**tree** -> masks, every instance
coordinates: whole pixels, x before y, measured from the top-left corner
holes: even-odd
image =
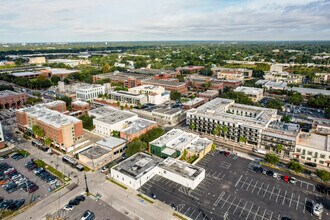
[[[50,146],[52,142],[51,138],[47,137],[44,141],[45,146],[49,146],[48,147]]]
[[[290,96],[288,98],[288,102],[294,105],[300,105],[302,103],[303,99],[302,95],[299,93],[296,92],[294,93]]]
[[[291,161],[288,165],[289,169],[293,170],[298,173],[301,173],[304,169],[302,165],[298,162],[294,161]]]
[[[145,151],[147,148],[147,143],[143,142],[142,141],[138,139],[134,139],[134,140],[127,144],[127,147],[125,151],[127,157],[129,157],[133,155],[138,152]]]
[[[279,161],[279,159],[277,155],[270,153],[269,153],[265,155],[265,161],[269,163],[274,165],[278,163]]]
[[[211,149],[213,151],[215,151],[217,147],[216,144],[213,143]]]
[[[37,125],[33,125],[32,130],[33,134],[37,137],[39,138],[43,138],[45,135],[45,131]]]
[[[213,130],[213,135],[218,136],[219,136],[219,135],[222,130],[222,128],[218,123]]]
[[[273,99],[267,102],[266,107],[267,108],[271,108],[279,110],[281,110],[283,105],[282,101],[277,98],[275,99]]]
[[[322,169],[323,170],[317,169],[315,173],[321,180],[326,182],[330,180],[330,172],[327,171]]]
[[[231,99],[235,100],[236,103],[251,105],[255,105],[255,104],[252,100],[252,99],[242,92],[226,91],[228,92],[224,92],[219,96],[222,98]]]
[[[112,136],[115,137],[119,138],[120,136],[120,132],[115,130],[114,129],[111,133]]]
[[[56,84],[60,81],[60,77],[56,76],[52,76],[51,78],[51,82],[54,84]]]
[[[283,149],[283,145],[281,144],[277,144],[276,146],[276,150],[279,154]]]
[[[242,136],[239,137],[239,142],[244,142],[245,143],[246,142],[246,138]]]
[[[186,149],[185,148],[180,159],[181,160],[182,160],[186,161],[187,159],[187,155],[188,153]]]
[[[92,130],[94,129],[93,120],[94,117],[92,115],[91,117],[86,114],[81,116],[80,115],[79,119],[82,120],[83,124],[83,128],[91,131]]]
[[[191,122],[189,126],[189,127],[191,130],[195,130],[196,128],[195,123],[193,122]]]
[[[291,117],[290,117],[286,115],[284,115],[281,119],[281,121],[287,123],[291,122]]]
[[[110,68],[111,68],[109,64],[107,63],[105,63],[102,68],[102,72],[105,73],[106,73],[110,72]]]
[[[171,91],[170,94],[170,99],[173,100],[180,100],[181,96],[181,95],[182,94],[177,91]]]
[[[156,127],[158,128],[154,128],[150,130],[144,134],[141,135],[139,139],[144,142],[148,143],[156,139],[161,136],[165,133],[164,129],[160,127]]]

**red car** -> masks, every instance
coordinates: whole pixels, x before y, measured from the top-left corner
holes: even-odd
[[[285,175],[284,177],[283,175],[283,181],[287,183],[289,182],[289,176]]]
[[[230,152],[226,152],[225,155],[226,157],[230,157]]]

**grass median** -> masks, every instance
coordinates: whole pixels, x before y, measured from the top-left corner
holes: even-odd
[[[118,186],[122,187],[123,189],[127,190],[127,187],[121,184],[110,178],[108,180],[113,183],[117,185]]]
[[[153,203],[155,202],[150,199],[140,194],[137,194],[137,196],[148,202],[152,204]]]
[[[174,212],[173,215],[174,216],[178,218],[179,219],[183,220],[187,220],[188,219],[179,214]]]
[[[45,161],[40,160],[36,160],[34,161],[38,167],[41,167],[47,170],[55,175],[61,179],[65,181],[69,181],[71,179],[69,178],[65,175],[56,169],[44,162]]]

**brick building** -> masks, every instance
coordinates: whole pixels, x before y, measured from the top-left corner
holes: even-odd
[[[80,111],[82,113],[80,114],[84,114],[88,113],[89,109],[90,111],[90,106],[88,102],[81,101],[79,100],[75,100],[77,101],[73,101],[71,105],[72,105],[72,109],[75,113],[76,112]]]
[[[45,104],[45,108],[46,107],[49,109],[57,111],[63,113],[67,111],[66,108],[66,103],[64,101],[60,100],[55,100],[57,101],[50,102]]]
[[[202,76],[196,74],[194,75],[190,75],[185,78],[187,85],[190,89],[196,90],[203,91],[206,89],[217,90],[223,91],[224,85],[225,84],[221,81],[213,78],[212,77]]]
[[[7,90],[3,90],[5,91],[0,91],[0,109],[17,108],[21,107],[21,106],[26,104],[28,98],[26,94],[22,93],[18,93],[13,91]]]
[[[5,147],[5,141],[3,131],[1,121],[0,124],[0,149],[6,148]]]
[[[40,105],[36,105],[36,106],[25,108],[20,109],[16,111],[17,125],[19,129],[23,131],[33,133],[32,128],[35,124],[45,131],[45,138],[50,137],[52,140],[52,144],[65,151],[68,151],[68,148],[72,146],[77,140],[82,138],[84,134],[83,128],[82,121],[74,117],[63,114],[53,110],[49,109],[44,106]]]
[[[178,82],[178,80],[167,80],[159,79],[161,80],[149,79],[151,80],[146,80],[141,82],[142,85],[146,85],[161,86],[165,88],[165,90],[172,91],[177,91],[181,93],[184,93],[188,91],[187,88],[186,83],[184,82]]]
[[[204,99],[204,102],[207,102],[219,96],[219,91],[217,90],[208,90],[204,92],[198,94],[198,98],[199,97]]]

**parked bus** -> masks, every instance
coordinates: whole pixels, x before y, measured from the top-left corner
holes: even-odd
[[[84,166],[80,165],[82,164],[77,164],[76,167],[76,169],[80,171],[84,171]]]

